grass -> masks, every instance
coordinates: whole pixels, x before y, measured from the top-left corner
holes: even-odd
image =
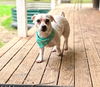
[[[91,0],[71,0],[72,3],[78,3],[79,1],[83,3],[91,3],[93,1]]]
[[[42,2],[50,2],[50,0],[25,0],[28,2],[32,2],[36,1],[39,2],[37,1]],[[3,1],[17,1],[15,0],[0,0]]]
[[[50,0],[27,0],[25,1],[31,2],[35,1],[44,2],[50,2]]]
[[[11,27],[12,19],[13,18],[9,17],[8,18],[4,20],[1,24],[3,26],[8,30],[13,30],[15,29]]]
[[[0,41],[0,48],[4,46],[6,44]]]
[[[40,1],[41,2],[50,2],[52,0],[25,0],[28,2]],[[93,1],[91,0],[82,0],[83,4],[84,3],[89,3]],[[79,0],[71,0],[72,3],[77,2],[79,2]],[[3,1],[17,1],[15,0],[0,0]],[[81,1],[81,0],[80,0],[80,1]]]
[[[12,5],[0,5],[0,17],[5,16],[11,16],[11,8],[16,7]]]
[[[14,30],[11,26],[12,20],[11,13],[11,9],[16,6],[10,5],[1,5],[0,3],[0,25],[5,27],[5,29],[10,30]],[[4,42],[0,41],[0,48],[4,46],[6,44]]]
[[[7,19],[2,19],[4,20],[0,22],[0,25],[4,26],[7,30],[14,30],[11,26],[12,20],[11,13],[11,9],[16,6],[8,5],[0,5],[0,19],[4,18],[5,16],[6,18]]]

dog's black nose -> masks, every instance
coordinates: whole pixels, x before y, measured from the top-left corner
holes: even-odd
[[[42,25],[42,27],[41,31],[45,32],[47,29],[46,25]]]

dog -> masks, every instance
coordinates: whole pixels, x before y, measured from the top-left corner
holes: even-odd
[[[61,15],[57,15],[53,16],[48,14],[40,14],[32,16],[32,19],[34,23],[36,30],[36,41],[39,47],[40,51],[40,53],[36,61],[38,63],[39,63],[43,62],[44,48],[47,47],[54,47],[53,50],[53,51],[57,51],[59,56],[63,55],[62,54],[60,47],[60,37],[63,36],[64,38],[65,44],[65,48],[63,49],[68,50],[68,39],[70,32],[70,27],[68,22],[66,18],[65,19],[65,14],[63,11]]]

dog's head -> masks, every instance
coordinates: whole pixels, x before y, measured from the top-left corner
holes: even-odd
[[[55,21],[53,17],[53,16],[45,14],[40,14],[32,16],[32,19],[35,24],[36,28],[37,28],[37,32],[43,33],[47,33],[52,29],[51,22],[54,21]]]

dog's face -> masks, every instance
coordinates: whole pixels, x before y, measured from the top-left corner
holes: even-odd
[[[53,16],[45,14],[40,14],[38,15],[32,16],[32,19],[35,24],[35,25],[37,29],[36,31],[40,33],[50,33],[48,32],[52,29],[51,26],[51,22],[55,20],[54,19]]]

